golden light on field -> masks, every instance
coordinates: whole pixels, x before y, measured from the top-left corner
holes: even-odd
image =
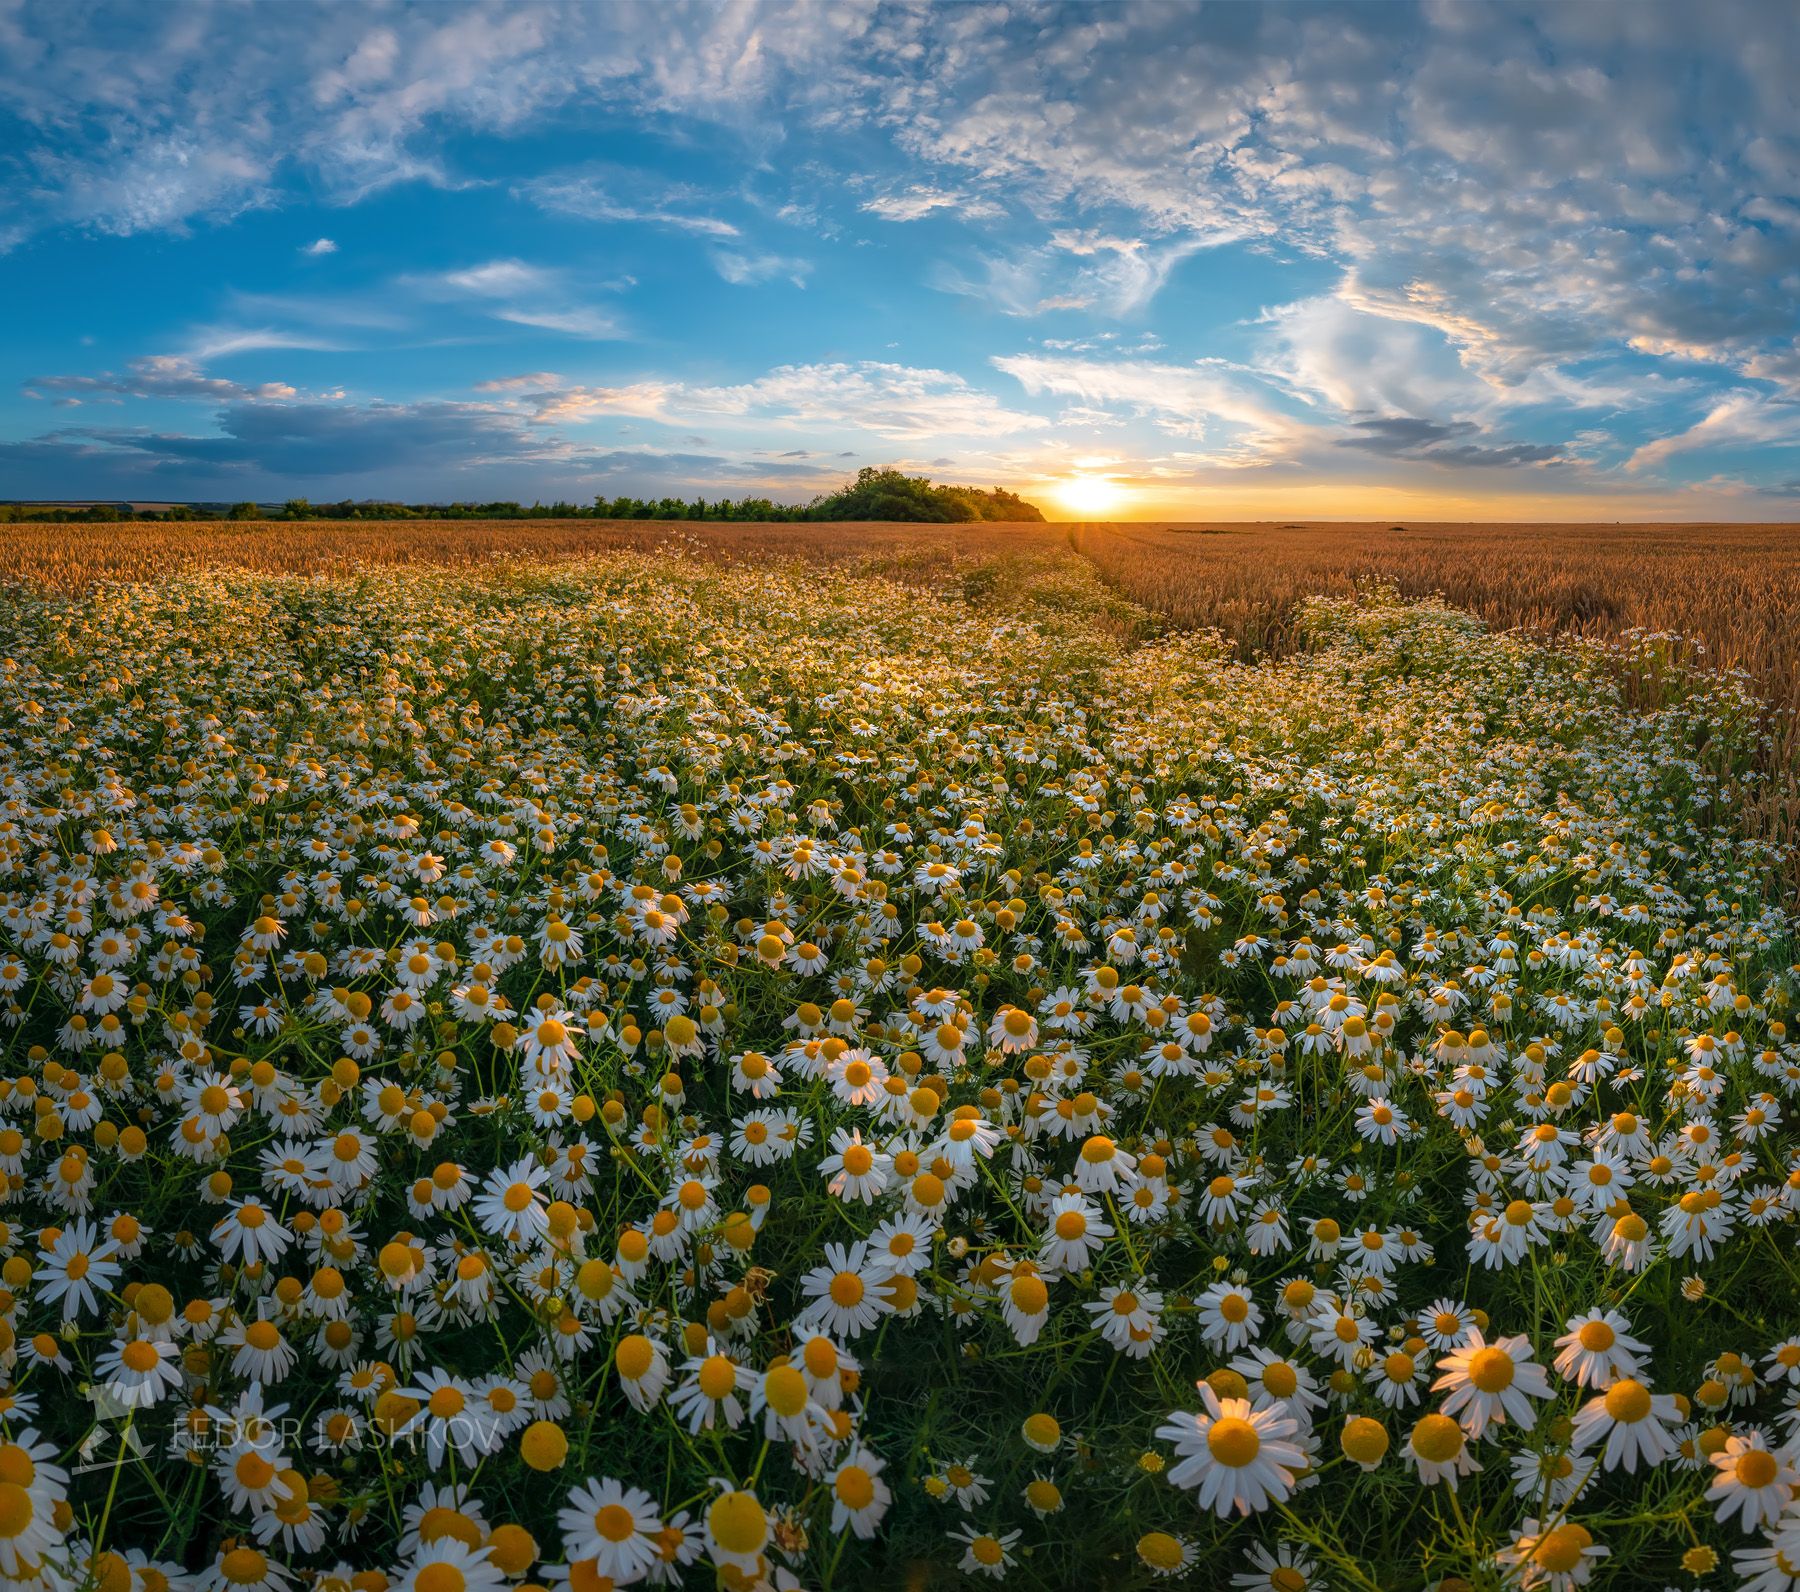
[[[1130,490],[1108,477],[1080,474],[1055,483],[1052,489],[1062,506],[1074,513],[1088,518],[1105,518],[1118,512],[1130,499]]]
[[[116,1381],[163,1451],[192,1431],[179,1377],[146,1326],[107,1327],[100,1291],[159,1319],[212,1320],[157,1237],[230,1191],[207,1247],[222,1267],[291,1267],[293,1315],[221,1328],[235,1355],[217,1398],[338,1403],[357,1343],[420,1340],[423,1388],[381,1395],[370,1418],[427,1438],[395,1463],[361,1523],[364,1562],[391,1562],[425,1514],[463,1521],[520,1565],[689,1542],[673,1501],[702,1499],[710,1571],[760,1561],[778,1508],[808,1585],[842,1592],[941,1528],[945,1500],[1047,1457],[1024,1499],[1040,1521],[1067,1510],[1052,1455],[1104,1430],[1103,1477],[1173,1448],[1159,1483],[1293,1526],[1362,1513],[1359,1546],[1568,1564],[1596,1544],[1541,1531],[1513,1477],[1543,1471],[1522,1427],[1559,1377],[1639,1446],[1607,1487],[1651,1531],[1605,1526],[1619,1550],[1691,1541],[1707,1475],[1653,1474],[1680,1454],[1643,1380],[1612,1376],[1609,1358],[1666,1330],[1672,1286],[1711,1300],[1708,1383],[1748,1421],[1780,1421],[1800,1278],[1771,1272],[1761,1321],[1733,1304],[1800,1155],[1788,1027],[1796,786],[1800,556],[1790,527],[1129,522],[1075,515],[1067,522],[242,521],[7,525],[0,557],[0,787],[9,791],[0,859],[0,1021],[23,1099],[47,1098],[56,1169],[8,1179],[12,1230],[57,1226],[35,1278],[32,1351],[70,1372],[29,1386],[45,1447],[0,1429],[0,1479],[92,1431],[91,1382]],[[314,1557],[320,1504],[364,1488],[349,1406],[326,1416],[286,1540],[211,1552],[218,1592],[284,1592],[287,1556]],[[120,1519],[150,1517],[161,1483],[121,1464],[1,1492],[0,1532],[47,1556],[113,1551],[64,1541],[117,1494]],[[1045,1536],[1031,1586],[1110,1584],[1127,1554],[1155,1573],[1216,1560],[1216,1538],[1146,1530],[1175,1500],[1107,1528]],[[1529,1151],[1569,1230],[1530,1237],[1543,1202],[1513,1200],[1466,1147],[1514,1086],[1558,1121],[1523,1129],[1592,1148],[1588,1174]],[[1415,1483],[1465,1464],[1467,1410],[1486,1420],[1485,1536],[1416,1531]],[[1032,1134],[1010,1171],[1057,1194],[1026,1209],[981,1161],[1017,1127],[996,1068],[1058,1089],[1078,1132]],[[1312,1451],[1292,1348],[1379,1394],[1315,1434],[1355,1463],[1282,1502]],[[1198,1352],[1251,1367],[1273,1407],[1197,1416],[1172,1383]],[[631,1481],[566,1475],[565,1393],[593,1387]],[[853,1395],[891,1365],[942,1407],[973,1410],[947,1463],[915,1422]],[[1202,1216],[1244,1266],[1206,1288],[1190,1328],[1142,1278],[1184,1274]],[[926,1259],[940,1221],[1018,1257],[981,1297]],[[1079,480],[1145,504],[1158,478],[1093,454],[1059,457],[1032,494]],[[1742,1438],[1728,1479],[1765,1519],[1790,1503],[1783,1458]],[[575,1132],[592,1069],[611,1079],[603,1123],[642,1120],[627,1167]],[[1342,1294],[1283,1277],[1367,1215],[1405,1209],[1407,1225],[1352,1228]],[[441,1461],[515,1452],[531,1487],[444,1490]],[[222,1520],[288,1472],[233,1461],[194,1508]],[[1688,1197],[1712,1142],[1743,1147],[1732,1207]],[[444,1306],[400,1319],[423,1253],[460,1256]],[[1314,1108],[1287,1050],[1357,1083],[1355,1110]],[[354,1239],[374,1189],[405,1184],[410,1233]],[[458,1542],[408,1562],[413,1592],[508,1592],[496,1577],[426,1574]],[[705,1278],[678,1345],[622,1330]],[[962,1566],[1008,1568],[1028,1523],[1001,1536],[961,1530]],[[210,1070],[203,984],[231,992],[229,1070]],[[1159,1215],[1170,1160],[1205,1179],[1194,1221]],[[554,1248],[588,1206],[617,1227],[581,1265]],[[827,1490],[806,1412],[820,1388],[843,1457]],[[288,1060],[297,1033],[341,1051],[329,1091]],[[401,785],[370,751],[402,738],[432,786]],[[510,1439],[451,1426],[471,1409],[525,1416]],[[627,1073],[602,1058],[655,1032],[658,1064]],[[510,1254],[544,1240],[524,1280],[558,1309],[505,1284]],[[1381,1557],[1364,1586],[1418,1586],[1412,1562]],[[1605,1309],[1620,1274],[1649,1278],[1629,1319]],[[1443,1414],[1407,1407],[1431,1367],[1435,1332]],[[603,871],[605,858],[655,850],[652,878]],[[811,892],[804,922],[769,894],[772,877]],[[680,1103],[681,1147],[653,1163],[664,1113]],[[985,1364],[1020,1356],[1040,1371],[996,1387]],[[1621,1185],[1665,1147],[1673,1182]],[[264,892],[273,854],[288,872],[290,913]],[[1479,1308],[1500,1346],[1455,1348]],[[485,1111],[496,1071],[529,1110]],[[716,1416],[705,1455],[688,1453],[695,1411]],[[1350,703],[1359,756],[1334,751]],[[1324,1163],[1357,1172],[1320,1198]],[[1459,1257],[1471,1292],[1439,1297]],[[1550,1312],[1540,1268],[1567,1278]]]

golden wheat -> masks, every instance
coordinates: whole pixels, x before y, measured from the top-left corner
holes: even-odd
[[[1391,584],[1404,596],[1438,595],[1499,627],[1612,640],[1640,630],[1681,637],[1713,667],[1744,672],[1771,706],[1767,783],[1745,817],[1753,833],[1800,837],[1800,644],[1800,529],[1780,524],[1525,524],[1296,522],[1212,524],[936,525],[851,522],[768,524],[602,521],[420,521],[222,522],[13,526],[0,546],[0,581],[70,589],[101,581],[151,579],[179,570],[228,566],[283,573],[340,573],[357,567],[564,561],[608,550],[665,550],[716,561],[827,563],[923,586],[947,585],[978,564],[991,580],[996,548],[1040,560],[1073,550],[1089,561],[1116,593],[1176,628],[1217,628],[1244,659],[1284,655],[1300,642],[1297,617],[1307,597],[1347,593],[1372,580]],[[1122,605],[1110,628],[1134,628]]]
[[[0,540],[0,581],[71,590],[105,580],[142,580],[181,570],[230,567],[273,573],[340,573],[362,566],[423,565],[468,566],[500,561],[563,561],[605,551],[667,549],[716,560],[893,561],[901,572],[929,569],[936,558],[993,549],[995,543],[1050,547],[1060,545],[1061,528],[1038,525],[902,525],[862,523],[708,523],[605,521],[319,521],[297,524],[277,521],[13,525]]]

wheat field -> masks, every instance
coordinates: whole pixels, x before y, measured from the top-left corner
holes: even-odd
[[[1792,636],[1800,611],[1800,527],[1778,524],[1671,524],[1097,523],[1037,525],[753,524],[592,521],[437,521],[11,525],[0,547],[0,582],[66,588],[182,570],[227,566],[282,573],[337,573],[363,565],[469,565],[509,558],[536,561],[626,549],[678,548],[704,557],[886,563],[928,571],[934,556],[984,556],[997,548],[1070,549],[1092,562],[1107,584],[1177,627],[1217,627],[1245,655],[1283,652],[1294,645],[1298,607],[1308,595],[1348,593],[1371,578],[1393,583],[1402,596],[1437,595],[1498,625],[1610,638],[1631,629],[1676,632],[1702,642],[1715,666],[1745,669],[1777,700],[1800,701],[1800,652]]]
[[[624,551],[657,552],[709,561],[818,565],[929,587],[951,586],[976,569],[961,595],[978,602],[1006,558],[1025,559],[1040,580],[1046,563],[1076,554],[1126,603],[1109,616],[1115,631],[1140,638],[1152,629],[1217,630],[1242,661],[1285,656],[1299,643],[1302,606],[1312,597],[1345,595],[1376,582],[1407,598],[1437,596],[1499,628],[1607,642],[1630,641],[1626,691],[1640,705],[1655,706],[1665,688],[1665,659],[1739,674],[1767,706],[1757,775],[1739,794],[1742,826],[1752,835],[1791,845],[1800,837],[1800,527],[1777,523],[1602,524],[1394,522],[1112,523],[944,525],[853,522],[733,524],[650,521],[422,521],[14,525],[0,546],[0,583],[66,589],[218,568],[319,575],[398,566],[532,565]]]
[[[1108,583],[1179,624],[1218,627],[1246,652],[1282,651],[1292,644],[1298,600],[1318,592],[1345,593],[1371,578],[1392,582],[1403,596],[1438,595],[1499,625],[1608,637],[1636,628],[1679,633],[1703,641],[1715,665],[1744,668],[1784,700],[1800,699],[1800,655],[1792,636],[1800,611],[1800,527],[1777,524],[1360,524],[1291,522],[1247,525],[1107,524],[1069,527],[1070,546],[1093,560]]]
[[[265,522],[16,526],[0,542],[0,582],[71,590],[106,580],[132,580],[203,568],[238,567],[272,573],[343,573],[361,566],[450,565],[570,559],[607,551],[668,549],[713,560],[784,560],[854,566],[930,584],[965,562],[1009,549],[1044,557],[1066,548],[1090,562],[1109,586],[1171,627],[1219,629],[1242,657],[1279,656],[1295,646],[1300,605],[1312,595],[1344,595],[1373,580],[1392,584],[1403,597],[1437,595],[1497,626],[1605,639],[1641,629],[1697,641],[1712,667],[1742,670],[1772,703],[1800,708],[1800,527],[1778,524],[1181,523],[1089,523],[1040,525],[752,524],[578,521]]]
[[[525,563],[571,560],[605,552],[666,550],[709,558],[840,563],[870,557],[914,558],[934,552],[1010,546],[1059,546],[1062,528],[1042,525],[902,525],[861,523],[712,523],[660,521],[398,521],[282,521],[13,525],[0,538],[0,582],[71,591],[105,581],[132,581],[171,573],[228,567],[283,574],[339,574],[365,567],[414,566],[467,567],[509,560]]]
[[[1310,597],[1345,595],[1376,581],[1406,597],[1437,596],[1499,628],[1614,642],[1629,638],[1641,666],[1625,670],[1626,688],[1641,705],[1654,705],[1664,687],[1662,659],[1738,672],[1768,706],[1757,775],[1739,794],[1745,831],[1787,845],[1800,840],[1800,530],[1780,523],[1592,524],[1318,522],[925,525],[854,522],[741,524],[609,521],[264,522],[12,526],[0,549],[0,583],[67,589],[225,566],[274,573],[341,574],[363,568],[569,561],[604,552],[659,551],[711,561],[825,565],[932,587],[956,581],[968,566],[979,566],[972,598],[992,579],[996,556],[1042,561],[1078,554],[1117,595],[1152,617],[1115,610],[1114,628],[1139,637],[1149,628],[1217,629],[1243,661],[1284,656],[1300,641],[1299,614]]]

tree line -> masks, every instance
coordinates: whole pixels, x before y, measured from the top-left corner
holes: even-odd
[[[783,504],[762,496],[735,499],[596,497],[591,504],[499,501],[428,504],[358,500],[315,503],[302,497],[288,500],[278,508],[252,502],[175,504],[163,509],[134,509],[127,503],[56,504],[0,503],[0,523],[160,522],[216,520],[538,520],[561,519],[771,522],[868,520],[952,523],[1007,520],[1041,522],[1044,516],[1035,505],[1006,490],[935,484],[923,477],[910,477],[897,470],[866,467],[851,482],[804,505]]]

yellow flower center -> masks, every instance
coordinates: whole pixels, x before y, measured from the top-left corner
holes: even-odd
[[[609,1542],[618,1543],[628,1540],[636,1532],[636,1523],[631,1511],[618,1504],[608,1504],[595,1511],[594,1520],[598,1533]]]
[[[1138,1539],[1137,1550],[1140,1558],[1153,1569],[1166,1572],[1170,1572],[1180,1567],[1183,1559],[1182,1545],[1174,1536],[1160,1532],[1150,1532]]]
[[[1211,1424],[1207,1436],[1208,1449],[1214,1459],[1223,1465],[1233,1468],[1241,1468],[1249,1465],[1258,1457],[1262,1444],[1261,1438],[1251,1421],[1235,1417],[1222,1417]]]
[[[849,1510],[858,1511],[868,1508],[874,1499],[874,1481],[869,1472],[861,1466],[852,1464],[841,1467],[833,1484],[835,1495]]]
[[[708,1509],[708,1524],[714,1541],[728,1553],[744,1556],[756,1554],[766,1541],[768,1530],[766,1514],[754,1496],[741,1490],[720,1495]]]
[[[714,1355],[707,1358],[700,1367],[697,1379],[700,1390],[710,1400],[722,1400],[732,1393],[736,1385],[736,1367],[730,1359],[722,1355]]]
[[[1553,1574],[1568,1574],[1580,1564],[1585,1549],[1592,1545],[1592,1536],[1583,1526],[1570,1522],[1555,1527],[1541,1536],[1532,1552],[1533,1563]]]
[[[18,1537],[34,1522],[35,1510],[30,1494],[23,1488],[11,1482],[0,1482],[0,1538],[9,1539]]]
[[[1586,1323],[1579,1329],[1578,1340],[1582,1348],[1597,1353],[1606,1351],[1612,1348],[1616,1340],[1616,1334],[1609,1324],[1603,1321],[1591,1321]]]
[[[268,1572],[268,1562],[263,1554],[252,1548],[236,1548],[224,1555],[219,1564],[220,1573],[225,1580],[235,1585],[251,1585],[263,1580]]]
[[[1516,1374],[1515,1362],[1505,1350],[1497,1347],[1486,1347],[1475,1352],[1469,1360],[1468,1369],[1469,1380],[1479,1390],[1486,1393],[1499,1393],[1511,1386]]]
[[[1651,1413],[1652,1399],[1649,1390],[1636,1380],[1627,1378],[1615,1383],[1604,1395],[1604,1410],[1613,1421],[1621,1423],[1636,1423],[1646,1418]]]
[[[1777,1476],[1779,1467],[1774,1455],[1764,1449],[1749,1449],[1738,1456],[1735,1466],[1735,1478],[1744,1487],[1755,1490],[1769,1487]]]
[[[1414,1426],[1411,1438],[1411,1447],[1421,1459],[1434,1464],[1446,1464],[1455,1459],[1462,1451],[1465,1439],[1460,1427],[1452,1418],[1434,1413],[1421,1418]]]

